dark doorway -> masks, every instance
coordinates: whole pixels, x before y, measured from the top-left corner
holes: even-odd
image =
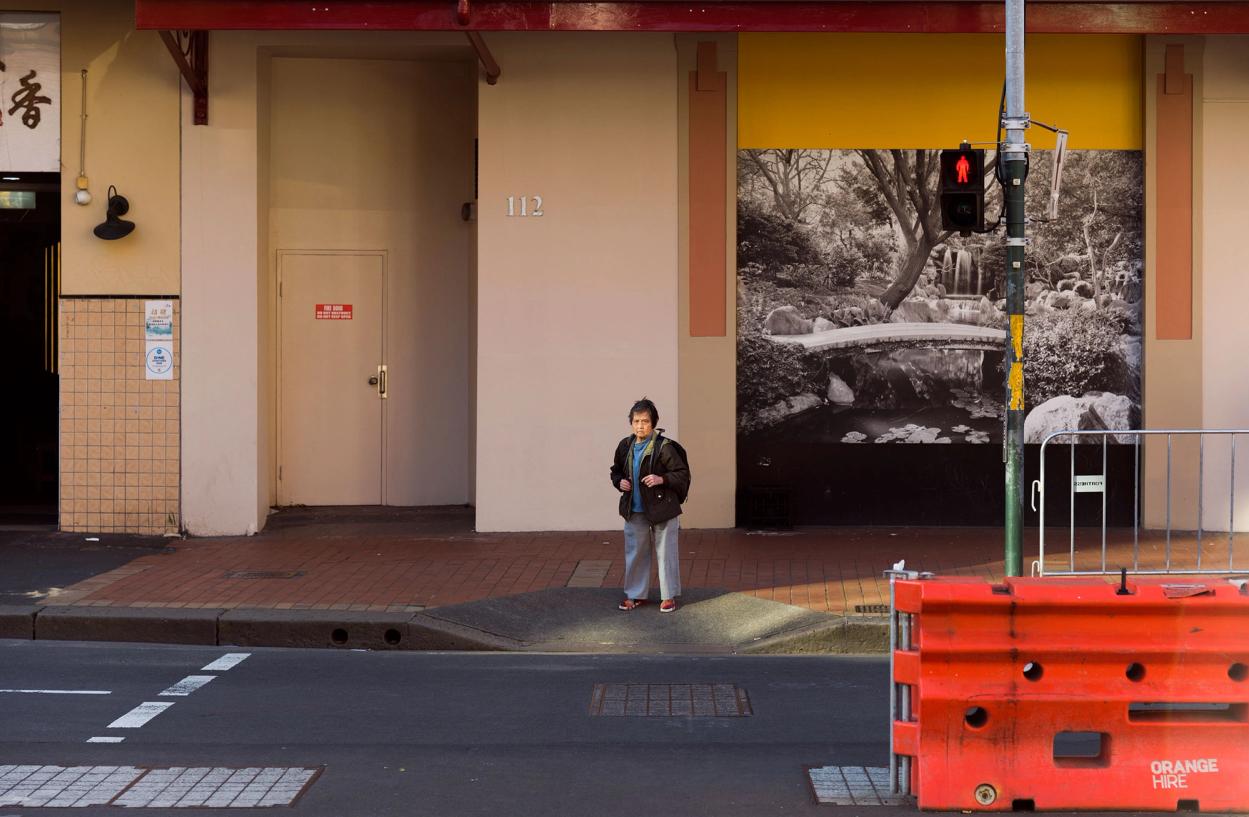
[[[0,470],[0,526],[57,524],[59,407],[57,332],[60,279],[60,174],[0,171],[0,350],[0,378],[7,399],[0,400],[0,428],[4,436]]]

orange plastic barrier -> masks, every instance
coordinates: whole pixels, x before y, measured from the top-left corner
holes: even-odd
[[[921,809],[996,811],[1027,810],[1150,810],[1249,811],[1249,594],[1227,580],[1136,579],[1123,588],[1100,579],[1011,579],[1001,586],[971,579],[898,580],[895,591],[897,611],[913,614],[910,650],[903,643],[894,655],[894,681],[911,686],[912,718],[893,722],[895,754],[912,757],[910,784]]]

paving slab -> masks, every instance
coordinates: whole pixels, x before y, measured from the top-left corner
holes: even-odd
[[[35,618],[35,639],[192,644],[217,644],[217,620],[226,610],[220,609],[95,607],[70,606],[50,606],[42,609]]]
[[[398,613],[359,611],[313,610],[234,609],[221,616],[218,623],[218,643],[223,645],[297,647],[330,647],[350,649],[412,649],[408,626],[413,614],[409,612]]]

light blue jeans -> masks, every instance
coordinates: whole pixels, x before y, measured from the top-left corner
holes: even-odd
[[[626,597],[633,599],[646,599],[650,588],[652,542],[658,558],[658,572],[662,599],[673,599],[681,594],[678,542],[679,517],[657,524],[651,524],[643,513],[632,513],[624,525],[625,559],[624,590]]]

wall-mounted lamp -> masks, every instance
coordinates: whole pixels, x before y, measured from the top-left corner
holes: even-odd
[[[129,205],[126,198],[117,193],[116,188],[110,185],[108,192],[108,199],[106,220],[94,228],[93,232],[99,238],[106,240],[116,240],[130,234],[135,228],[135,223],[119,218],[128,213]]]

